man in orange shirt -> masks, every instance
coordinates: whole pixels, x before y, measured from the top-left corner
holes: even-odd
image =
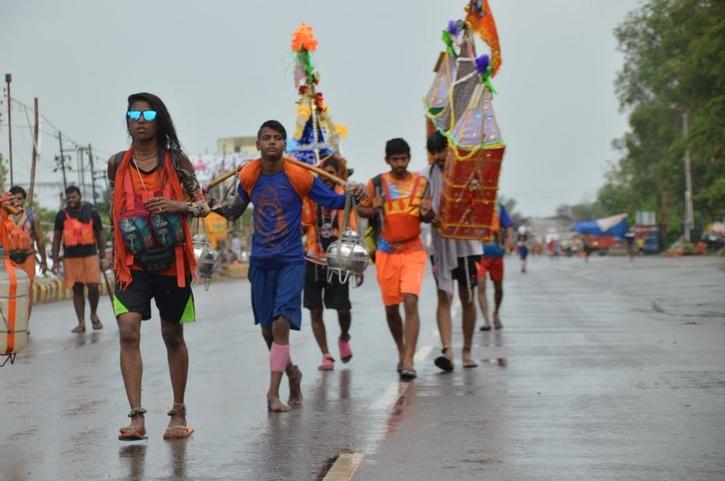
[[[423,176],[407,171],[411,158],[409,145],[403,138],[388,140],[386,145],[385,160],[391,171],[378,175],[368,182],[368,198],[359,209],[360,216],[371,218],[381,215],[381,228],[376,240],[377,249],[375,259],[378,281],[380,285],[388,324],[397,347],[399,356],[398,372],[403,380],[411,380],[417,377],[413,362],[420,326],[418,306],[418,298],[425,270],[426,253],[420,238],[420,222],[431,222],[434,216],[427,187],[428,182]],[[405,324],[401,318],[398,307],[402,301],[405,311]]]

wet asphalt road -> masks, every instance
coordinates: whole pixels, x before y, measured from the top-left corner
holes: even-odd
[[[435,290],[428,278],[421,299],[422,324],[417,378],[400,398],[392,342],[387,331],[372,268],[365,285],[353,293],[353,362],[330,373],[318,373],[319,354],[306,316],[302,333],[292,334],[292,357],[303,369],[304,406],[282,415],[266,413],[267,353],[257,328],[252,324],[247,281],[216,283],[206,292],[196,287],[198,322],[185,330],[191,361],[187,400],[189,422],[197,430],[189,441],[164,442],[161,438],[172,402],[167,367],[157,318],[147,321],[141,333],[144,362],[143,403],[147,413],[148,442],[122,443],[116,439],[118,427],[126,424],[128,407],[118,367],[118,340],[108,298],[100,300],[104,331],[77,336],[69,333],[74,321],[70,302],[36,306],[31,323],[31,342],[14,365],[0,369],[0,435],[0,480],[320,480],[336,456],[345,451],[365,454],[354,480],[582,480],[712,480],[725,478],[725,275],[719,259],[638,259],[632,269],[625,258],[594,258],[588,265],[577,259],[533,259],[528,275],[516,272],[516,260],[508,260],[502,332],[476,333],[474,355],[483,362],[479,368],[440,375],[431,363],[439,348],[434,330]],[[328,337],[334,341],[338,331],[332,311],[327,313]],[[454,330],[454,343],[459,353],[460,329]]]

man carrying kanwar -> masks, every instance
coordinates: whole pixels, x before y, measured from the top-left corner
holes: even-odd
[[[231,204],[221,204],[215,211],[230,219],[241,215],[249,203],[253,204],[254,230],[249,270],[252,304],[255,322],[261,326],[262,335],[269,350],[270,382],[267,394],[267,409],[272,412],[287,412],[290,408],[280,400],[279,389],[283,374],[287,375],[289,382],[289,404],[293,406],[301,405],[303,397],[301,389],[302,371],[292,362],[289,343],[289,330],[299,330],[301,325],[301,300],[305,276],[305,263],[302,239],[302,199],[309,197],[316,203],[328,209],[344,209],[347,195],[337,194],[308,170],[284,158],[287,136],[284,126],[274,119],[263,123],[258,131],[256,144],[261,156],[243,166],[239,173],[238,198]],[[347,183],[348,191],[360,199],[366,197],[364,185]]]
[[[338,276],[328,276],[326,264],[326,252],[328,247],[340,237],[344,223],[344,211],[326,208],[307,198],[303,207],[303,225],[306,237],[305,250],[306,261],[303,300],[304,307],[310,310],[312,328],[314,335],[322,354],[322,362],[317,368],[322,371],[333,370],[335,360],[329,351],[323,313],[324,308],[336,310],[340,327],[338,342],[339,355],[342,362],[347,363],[353,358],[350,344],[351,308],[349,293],[349,278],[343,283]],[[326,159],[322,164],[322,168],[332,175],[343,178],[347,169],[343,158],[336,154]],[[344,188],[328,178],[322,178],[325,184],[339,194],[345,194]],[[357,225],[355,215],[350,212],[349,227],[355,229]]]
[[[436,228],[441,222],[436,217],[432,222],[431,241],[429,253],[433,267],[433,272],[437,287],[437,307],[436,316],[439,334],[443,345],[441,355],[435,359],[435,366],[448,373],[454,369],[454,359],[452,345],[452,327],[451,310],[455,284],[458,284],[458,294],[461,306],[463,341],[461,357],[463,368],[472,368],[478,366],[471,353],[472,343],[476,320],[476,311],[474,295],[477,284],[477,266],[484,251],[480,241],[448,238],[441,236]],[[440,208],[446,160],[448,152],[448,139],[436,130],[427,140],[427,149],[432,162],[429,178],[433,209],[437,212]]]

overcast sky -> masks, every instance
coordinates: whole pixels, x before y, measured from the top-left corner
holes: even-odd
[[[124,118],[127,94],[138,91],[155,92],[165,101],[175,121],[182,144],[189,153],[215,152],[217,137],[254,134],[261,121],[275,117],[293,131],[296,93],[292,85],[292,59],[289,48],[291,33],[302,20],[312,24],[320,43],[314,58],[334,121],[347,124],[350,134],[343,148],[360,182],[385,169],[383,154],[385,140],[402,135],[413,145],[413,167],[421,170],[425,166],[423,98],[433,79],[432,69],[441,47],[440,32],[450,19],[462,18],[465,0],[282,0],[208,1],[3,0],[0,9],[0,73],[13,73],[12,96],[30,105],[37,95],[42,113],[68,136],[108,154],[128,147]],[[610,163],[618,158],[610,143],[626,131],[626,117],[619,112],[613,82],[622,62],[612,31],[640,0],[489,0],[498,24],[504,66],[494,81],[498,94],[493,101],[507,146],[499,192],[518,201],[518,209],[526,215],[549,216],[558,204],[592,200]],[[31,139],[24,113],[13,115],[16,181],[28,179]],[[39,179],[50,180],[58,142],[47,133],[43,139]],[[0,130],[0,152],[7,156],[7,115],[4,110]]]

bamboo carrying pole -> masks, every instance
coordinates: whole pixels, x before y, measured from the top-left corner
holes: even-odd
[[[339,184],[344,185],[348,182],[317,167],[305,163],[289,157],[285,157],[286,160],[305,169],[310,170],[319,175],[330,179]],[[221,175],[210,181],[206,188],[207,191],[217,186],[237,174],[238,170],[234,169]],[[327,156],[320,161],[323,162],[332,156]]]

